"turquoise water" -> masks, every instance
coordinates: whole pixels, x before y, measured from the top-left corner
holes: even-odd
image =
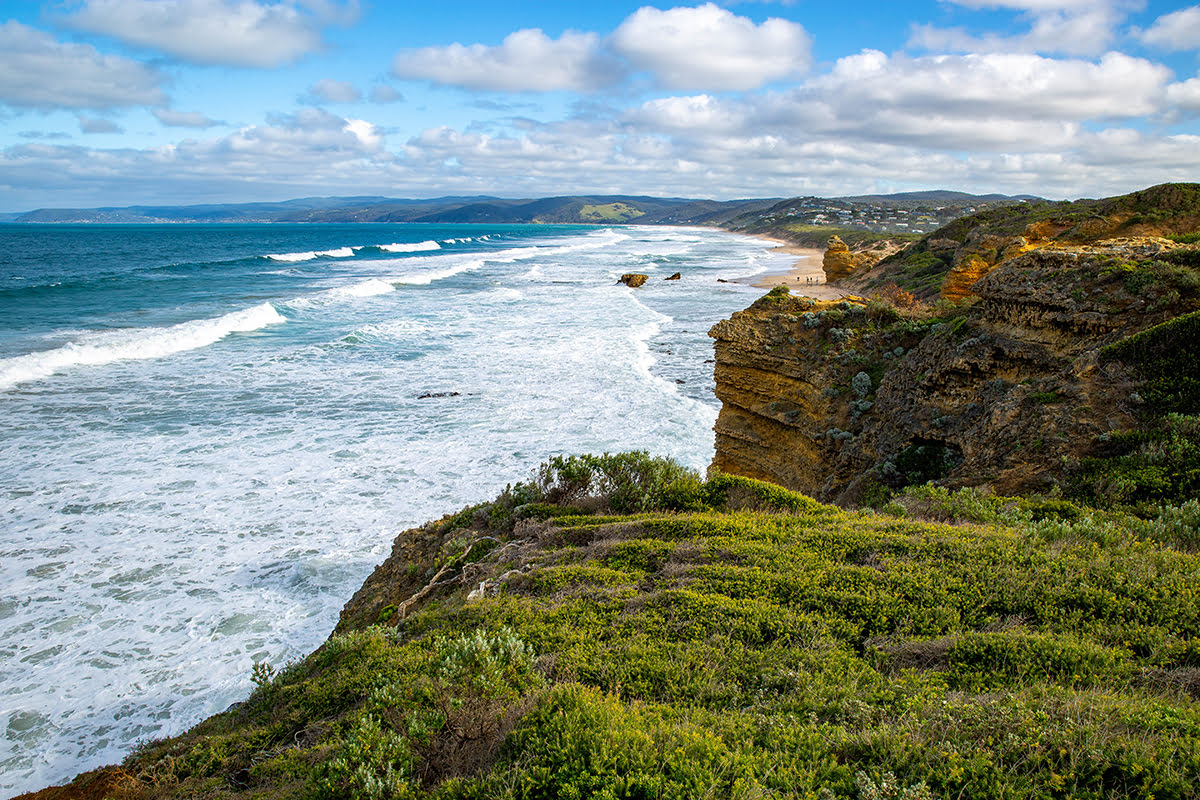
[[[702,469],[712,457],[713,398],[708,328],[762,293],[727,280],[790,264],[766,242],[710,230],[682,228],[404,225],[317,225],[0,226],[0,797],[34,789],[120,758],[139,741],[174,734],[246,695],[253,662],[283,663],[313,650],[329,633],[340,609],[403,530],[494,495],[553,454],[647,448]],[[652,280],[636,291],[615,283],[623,272],[647,272]]]

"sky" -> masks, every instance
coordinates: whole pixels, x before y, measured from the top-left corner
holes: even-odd
[[[40,208],[267,201],[309,196],[379,195],[397,197],[623,194],[717,198],[827,196],[940,188],[1064,198],[1108,196],[1168,181],[1200,181],[1200,5],[1148,0],[807,0],[642,5],[615,0],[587,3],[342,0],[79,0],[53,3],[0,0],[0,213]]]

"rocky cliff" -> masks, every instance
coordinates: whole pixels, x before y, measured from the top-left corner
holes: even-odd
[[[883,302],[858,299],[823,304],[777,290],[715,327],[717,395],[723,404],[717,423],[716,470],[768,480],[821,498],[855,505],[889,490],[933,479],[956,485],[983,485],[1005,494],[1048,489],[1065,482],[1114,435],[1147,424],[1147,408],[1138,392],[1148,378],[1126,359],[1111,357],[1113,344],[1200,307],[1200,277],[1196,250],[1161,238],[1125,238],[1084,245],[1050,244],[1010,257],[972,282],[973,301],[933,310],[902,312]]]
[[[1200,229],[1200,184],[1164,184],[1119,197],[1068,202],[1033,202],[996,208],[957,220],[866,269],[839,276],[851,288],[865,294],[892,283],[923,298],[942,297],[956,302],[972,294],[972,286],[996,267],[1027,252],[1053,246],[1089,244],[1115,238],[1185,236]]]

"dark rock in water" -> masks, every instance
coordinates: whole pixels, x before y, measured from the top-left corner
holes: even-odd
[[[730,283],[733,281],[731,281],[724,279],[717,279],[717,282],[722,283]]]
[[[454,391],[452,392],[426,393],[419,395],[418,399],[442,398],[447,397],[455,397],[460,396],[460,392]]]
[[[683,385],[687,382],[686,381],[681,379],[675,379],[675,383],[679,385]]]
[[[618,282],[634,288],[642,286],[648,279],[648,276],[644,274],[634,273],[626,273],[621,276]]]
[[[681,272],[677,272],[663,280],[670,281],[675,281],[681,279]]]

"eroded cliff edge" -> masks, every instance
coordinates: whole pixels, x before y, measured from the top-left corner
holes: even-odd
[[[1182,317],[1200,306],[1196,250],[1165,238],[1145,237],[1106,240],[1083,245],[1053,244],[1004,260],[971,286],[972,296],[961,303],[911,310],[878,299],[820,303],[777,290],[715,327],[717,396],[723,403],[716,427],[716,470],[772,481],[827,501],[858,505],[887,490],[935,479],[950,485],[981,485],[1007,495],[1049,489],[1065,483],[1122,432],[1144,428],[1154,414],[1139,389],[1153,379],[1123,340],[1155,326],[1182,324],[1157,336],[1159,349],[1185,345],[1192,328]]]

